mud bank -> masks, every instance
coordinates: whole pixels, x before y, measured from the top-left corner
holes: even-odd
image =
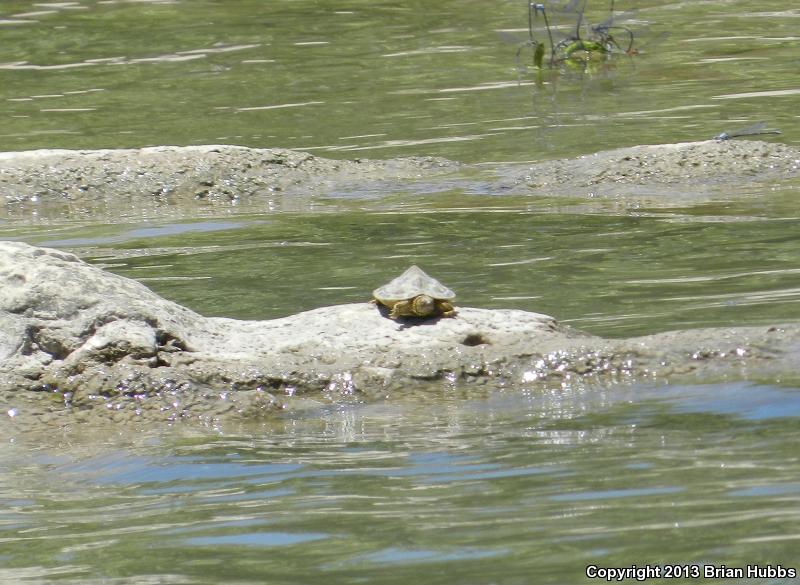
[[[365,303],[326,307],[274,320],[250,321],[205,317],[160,297],[141,284],[88,265],[70,253],[13,242],[0,242],[0,417],[14,426],[106,420],[117,422],[193,420],[209,422],[256,417],[278,411],[302,407],[307,400],[332,403],[389,396],[419,389],[466,389],[484,386],[534,387],[538,384],[629,381],[695,376],[718,379],[793,373],[800,354],[800,327],[794,326],[716,329],[674,332],[623,340],[609,340],[574,331],[546,315],[513,310],[490,310],[461,307],[456,318],[399,323],[384,317],[374,305]]]
[[[99,150],[83,151],[43,150],[0,154],[0,217],[24,221],[72,218],[115,221],[134,218],[154,217],[189,218],[212,214],[273,211],[308,211],[324,197],[372,198],[416,191],[415,182],[423,181],[426,193],[473,186],[477,170],[489,181],[480,180],[482,190],[494,193],[508,192],[543,195],[638,197],[656,192],[663,201],[682,198],[687,190],[725,189],[727,195],[736,194],[733,185],[789,179],[800,176],[800,150],[787,145],[751,140],[713,141],[630,147],[569,159],[542,162],[526,166],[471,166],[436,158],[403,158],[384,161],[366,160],[335,161],[296,151],[228,146],[156,147],[131,150]]]
[[[506,178],[502,183],[506,188],[523,187],[531,192],[546,194],[626,194],[639,192],[656,191],[668,196],[677,187],[707,190],[750,182],[778,181],[800,176],[800,149],[787,145],[754,140],[708,140],[699,142],[638,146],[605,151],[570,159],[537,163],[522,171],[512,169],[505,171]]]
[[[356,185],[364,189],[375,183],[435,175],[459,168],[458,163],[431,157],[402,158],[385,161],[361,160],[338,161],[316,157],[308,153],[279,149],[256,149],[226,145],[205,145],[184,147],[164,146],[138,149],[102,150],[43,150],[0,153],[0,197],[4,203],[4,216],[17,219],[70,217],[108,219],[123,217],[150,217],[165,214],[178,218],[241,208],[248,210],[305,211],[319,194]]]

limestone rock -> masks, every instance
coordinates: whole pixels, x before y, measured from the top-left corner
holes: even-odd
[[[396,321],[384,317],[374,304],[362,303],[325,307],[265,322],[205,317],[157,295],[140,283],[93,267],[71,254],[15,242],[0,242],[0,413],[13,412],[16,419],[43,420],[106,417],[116,422],[191,419],[210,420],[228,416],[251,417],[287,408],[304,396],[333,402],[442,386],[449,389],[483,383],[521,387],[540,383],[684,376],[752,376],[758,372],[793,372],[800,352],[800,326],[679,331],[625,340],[608,340],[574,331],[546,315],[514,310],[492,310],[460,307],[456,318]]]

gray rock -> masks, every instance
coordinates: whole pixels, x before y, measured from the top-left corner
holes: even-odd
[[[0,242],[0,410],[29,423],[58,420],[110,419],[115,422],[189,419],[213,422],[228,417],[252,417],[301,405],[303,399],[337,402],[438,387],[467,388],[483,384],[524,386],[544,383],[698,376],[702,379],[793,373],[800,348],[799,326],[715,329],[673,332],[625,340],[608,340],[577,332],[544,315],[516,310],[490,310],[460,307],[456,318],[398,322],[385,318],[373,304],[364,303],[325,307],[275,320],[251,321],[205,317],[160,297],[141,284],[86,264],[72,254],[15,242]]]

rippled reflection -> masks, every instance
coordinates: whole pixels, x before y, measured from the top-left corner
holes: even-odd
[[[108,429],[102,434],[66,434],[62,446],[46,439],[30,458],[27,445],[7,443],[0,448],[0,539],[5,578],[14,575],[36,582],[90,583],[110,570],[122,580],[196,583],[281,581],[328,582],[419,580],[435,570],[446,584],[472,579],[514,583],[535,573],[551,583],[578,581],[585,564],[658,562],[666,556],[678,562],[777,563],[792,566],[795,543],[799,468],[793,453],[800,403],[799,388],[740,383],[709,386],[558,387],[529,393],[511,390],[482,397],[435,397],[350,407],[231,429],[221,434],[141,435],[135,445]]]

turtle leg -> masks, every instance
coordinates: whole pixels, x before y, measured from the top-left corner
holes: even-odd
[[[456,316],[456,311],[454,306],[450,302],[441,300],[437,300],[437,312],[440,313],[442,317],[448,318]]]
[[[405,300],[403,301],[399,301],[394,304],[389,314],[389,318],[396,320],[401,317],[408,316],[413,314],[413,309],[410,301]]]

